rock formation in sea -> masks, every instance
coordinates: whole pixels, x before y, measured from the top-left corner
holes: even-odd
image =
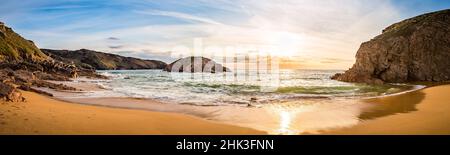
[[[164,69],[164,71],[173,72],[208,72],[212,73],[223,72],[229,72],[230,70],[222,65],[217,63],[212,60],[208,58],[202,57],[198,57],[190,56],[192,57],[187,57],[179,59],[167,65]]]
[[[401,82],[424,81],[446,81],[450,80],[450,9],[441,11],[429,13],[408,19],[392,25],[383,30],[381,35],[377,36],[368,42],[362,43],[356,55],[356,63],[348,70],[342,74],[337,74],[331,78],[342,81],[380,84],[386,82]]]
[[[135,58],[130,57],[126,57],[118,55],[83,49],[73,51],[67,50],[60,50],[40,49],[45,53],[54,59],[67,63],[71,63],[75,64],[78,68],[101,70],[122,70],[145,69],[164,69],[167,64],[161,61],[153,60],[146,60]]]

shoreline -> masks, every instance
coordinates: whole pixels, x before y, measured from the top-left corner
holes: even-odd
[[[412,85],[414,88],[407,90],[391,94],[387,94],[378,96],[368,97],[362,97],[358,99],[362,100],[366,100],[380,98],[395,96],[396,96],[409,93],[422,90],[433,86],[421,85]]]

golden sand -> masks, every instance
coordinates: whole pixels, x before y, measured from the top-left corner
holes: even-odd
[[[195,117],[181,114],[167,113],[125,109],[101,107],[77,104],[69,103],[57,100],[31,92],[22,92],[27,99],[27,103],[0,103],[0,134],[183,134],[265,134],[256,130],[228,125],[212,122]]]
[[[4,103],[0,104],[0,134],[266,134],[264,132],[248,128],[233,126],[210,121],[197,117],[184,114],[113,108],[78,104],[57,100],[44,96],[30,92],[23,92],[28,101],[25,103]],[[354,125],[343,128],[326,130],[318,133],[329,134],[440,134],[450,134],[450,85],[441,85],[399,95],[363,100],[360,102],[365,102],[376,106],[369,111],[359,114],[358,118],[363,121]],[[254,109],[244,109],[250,111]]]
[[[436,86],[413,92],[399,95],[367,100],[366,102],[370,102],[378,104],[383,104],[383,106],[389,106],[407,103],[411,105],[416,105],[411,107],[405,106],[400,106],[389,109],[402,110],[398,108],[407,108],[414,111],[407,113],[399,113],[371,120],[369,120],[352,127],[329,131],[324,134],[358,134],[356,135],[365,134],[400,134],[404,135],[409,134],[450,134],[450,85],[443,85],[441,86]],[[375,111],[372,115],[377,115]]]

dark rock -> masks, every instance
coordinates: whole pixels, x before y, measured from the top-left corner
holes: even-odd
[[[195,57],[191,56],[193,57],[188,57],[179,59],[170,64],[167,65],[164,69],[164,71],[173,72],[208,72],[212,73],[221,72],[228,72],[231,70],[215,62],[210,59],[202,57]]]
[[[38,71],[34,72],[33,73],[37,79],[45,80],[60,81],[71,81],[69,77],[55,74],[49,74],[44,72]]]
[[[76,91],[79,90],[73,87],[67,86],[63,84],[56,84],[54,83],[41,80],[38,80],[34,82],[33,85],[39,87],[44,87],[56,90],[71,91]]]
[[[17,70],[19,71],[15,71],[13,74],[14,81],[19,84],[31,85],[36,79],[36,76],[31,72],[23,70]]]
[[[45,76],[50,76],[52,75],[47,75],[47,73],[36,72],[32,72],[24,70],[11,71],[7,69],[2,69],[1,68],[0,73],[6,73],[6,74],[2,74],[2,76],[0,76],[0,81],[5,83],[6,82],[12,83],[16,85],[21,88],[30,87],[30,86],[45,87],[57,90],[65,90],[76,91],[77,89],[75,88],[60,84],[56,84],[51,82],[49,82],[42,80],[49,77],[42,77]],[[56,75],[53,75],[53,77],[47,80],[64,80],[68,78],[66,77],[60,77]],[[5,76],[5,75],[9,75],[10,76]],[[62,79],[57,79],[57,78],[61,78]]]
[[[15,88],[14,85],[8,83],[0,82],[0,99],[5,101],[14,102],[24,102],[25,100],[25,99],[22,95],[22,93]]]
[[[374,83],[377,84],[384,82],[401,82],[424,81],[448,81],[450,76],[450,9],[441,11],[430,13],[419,16],[394,24],[383,30],[382,34],[369,41],[362,44],[356,55],[356,63],[347,71],[343,74],[336,74],[333,79],[350,82]]]
[[[78,89],[61,84],[55,84],[44,80],[67,81],[80,75],[92,77],[105,77],[95,73],[95,70],[91,69],[79,68],[73,63],[67,63],[56,60],[49,57],[36,47],[32,41],[24,39],[10,28],[1,23],[0,26],[0,98],[7,101],[23,101],[24,99],[21,94],[17,89],[18,88],[28,91],[32,91],[48,95],[52,95],[47,93],[33,89],[31,86],[41,87],[45,87],[58,90],[68,90],[72,91]]]
[[[14,70],[22,70],[30,72],[39,72],[48,74],[52,76],[55,76],[54,80],[63,79],[61,80],[66,81],[70,78],[74,78],[78,76],[78,72],[81,72],[73,65],[69,65],[51,60],[47,60],[43,61],[16,61],[4,62],[0,62],[0,69],[4,68],[8,68]],[[66,77],[68,78],[61,78],[61,76]]]
[[[4,80],[9,79],[13,76],[14,72],[14,71],[9,68],[4,68],[6,69],[0,69],[0,80]]]

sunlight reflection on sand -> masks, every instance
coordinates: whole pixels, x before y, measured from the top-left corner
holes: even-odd
[[[305,101],[271,104],[263,107],[263,109],[274,118],[278,125],[279,126],[268,132],[271,134],[303,134],[307,133],[312,134],[318,133],[319,131],[331,128],[335,128],[351,126],[356,124],[360,121],[358,117],[367,105],[348,100],[341,103],[334,103],[337,102],[332,100],[333,104],[323,103],[328,101]]]

